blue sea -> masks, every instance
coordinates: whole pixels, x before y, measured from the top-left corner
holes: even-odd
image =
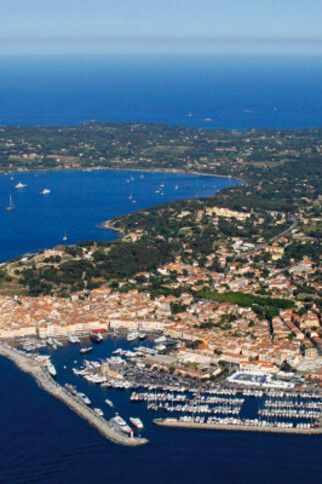
[[[143,122],[211,128],[308,128],[322,125],[322,57],[306,56],[229,56],[191,55],[181,56],[145,55],[137,56],[115,55],[116,56],[66,57],[16,56],[0,58],[0,124],[48,125],[76,125],[87,121],[112,122]]]
[[[288,57],[138,56],[80,57],[66,58],[54,57],[0,57],[0,125],[75,125],[94,120],[102,122],[144,122],[212,128],[304,128],[322,125],[322,60],[317,57]],[[151,440],[149,445],[136,449],[128,449],[111,443],[61,403],[41,390],[31,378],[17,370],[12,363],[0,358],[0,365],[0,481],[11,484],[30,483],[75,484],[139,482],[143,483],[228,484],[297,484],[306,480],[318,482],[321,474],[321,436],[312,437],[245,433],[179,430],[153,427],[150,415],[128,403],[129,393],[116,391],[109,395],[125,417],[139,415],[146,424],[145,436]],[[86,239],[113,240],[117,234],[98,226],[107,219],[170,200],[210,195],[221,189],[239,182],[213,177],[200,177],[192,175],[107,171],[87,172],[74,171],[30,173],[0,176],[0,261],[62,243],[63,234],[67,235],[67,244]],[[73,377],[70,370],[73,360],[79,360],[78,348],[65,345],[53,355],[60,382]],[[77,384],[109,416],[103,403],[104,391],[77,379]],[[108,356],[115,347],[126,343],[108,339],[100,346],[95,347],[91,359]],[[11,193],[16,210],[11,212],[5,211]],[[155,192],[162,182],[164,186],[164,197]],[[28,186],[20,190],[13,188],[20,181]],[[40,195],[44,188],[51,189],[50,195]],[[64,377],[63,364],[68,367]]]

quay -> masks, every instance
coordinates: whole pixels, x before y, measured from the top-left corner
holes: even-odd
[[[159,426],[171,427],[178,428],[199,429],[231,431],[261,432],[276,433],[290,434],[294,434],[317,435],[322,434],[322,428],[321,426],[314,428],[293,428],[281,427],[273,426],[275,427],[263,426],[240,425],[234,424],[206,423],[194,422],[188,422],[180,421],[174,418],[166,419],[157,418],[153,420],[153,423]]]
[[[113,442],[122,445],[133,447],[147,444],[149,442],[146,438],[129,437],[118,432],[111,426],[107,420],[97,414],[84,404],[75,399],[73,395],[55,381],[41,365],[33,359],[27,356],[22,352],[6,344],[0,344],[0,355],[12,361],[19,369],[33,377],[41,388],[61,401],[100,432],[104,437]]]

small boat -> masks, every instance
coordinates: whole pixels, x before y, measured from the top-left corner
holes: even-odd
[[[104,412],[99,408],[94,408],[94,412],[98,414],[98,415],[102,417],[104,416]]]
[[[99,333],[91,333],[90,338],[93,342],[99,344],[99,343],[103,342],[103,336]]]
[[[90,399],[83,393],[79,392],[76,392],[75,396],[76,396],[78,400],[79,400],[83,403],[89,406],[91,403]]]
[[[175,185],[175,190],[178,190],[179,186],[180,185]]]
[[[74,344],[78,344],[80,343],[80,339],[76,336],[71,334],[68,337],[68,339],[69,343]]]
[[[51,191],[52,190],[46,188],[42,190],[41,194],[45,195],[50,193]]]
[[[128,342],[132,342],[139,338],[139,333],[136,331],[132,331],[130,332],[129,332],[127,336],[127,340]]]
[[[73,394],[76,395],[77,391],[75,386],[67,383],[64,385],[66,389],[67,390]]]
[[[51,376],[55,377],[57,374],[56,368],[54,366],[49,359],[46,362],[46,366],[48,371]]]
[[[24,184],[23,184],[20,182],[16,185],[15,186],[16,189],[21,189],[26,187],[28,185]]]
[[[85,355],[91,352],[92,352],[93,348],[91,347],[85,347],[80,349],[80,353],[81,355]]]
[[[131,430],[131,429],[127,424],[123,418],[121,417],[116,413],[115,417],[109,420],[110,425],[111,425],[117,430],[121,432],[126,434],[130,434]]]
[[[105,404],[109,406],[110,407],[114,407],[114,405],[112,401],[108,399],[105,399]]]
[[[145,427],[144,426],[142,422],[139,418],[130,417],[129,419],[130,421],[137,429],[141,430]]]
[[[8,211],[11,211],[15,209],[12,199],[11,195],[9,195],[9,206],[6,207],[7,212]]]
[[[62,239],[63,241],[67,241],[67,235],[65,231]]]

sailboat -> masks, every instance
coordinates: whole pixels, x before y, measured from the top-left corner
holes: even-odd
[[[63,239],[61,240],[66,241],[67,241],[67,239],[66,230],[64,233]]]
[[[6,210],[11,211],[15,209],[12,199],[11,194],[9,196],[9,206],[6,207]]]

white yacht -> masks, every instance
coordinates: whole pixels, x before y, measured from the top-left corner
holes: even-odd
[[[128,342],[132,342],[139,338],[139,333],[136,331],[130,331],[127,336],[127,340]]]
[[[68,339],[69,343],[74,344],[78,344],[80,343],[80,339],[76,336],[71,334],[68,337]]]
[[[112,401],[108,399],[105,399],[106,406],[107,405],[110,407],[114,407],[114,405]]]
[[[129,434],[131,431],[131,429],[127,424],[123,418],[121,418],[117,413],[113,418],[109,420],[109,423],[117,430],[126,434]]]
[[[79,392],[76,392],[76,397],[83,403],[90,406],[91,402],[87,396],[83,393]]]
[[[165,342],[167,338],[163,335],[159,337],[154,340],[155,343],[160,344],[158,343],[163,343]]]
[[[102,417],[104,416],[104,412],[99,408],[94,408],[94,412],[98,414],[98,415]]]
[[[130,417],[129,419],[132,424],[139,430],[142,430],[144,426],[142,422],[139,418]]]
[[[51,191],[52,190],[46,188],[42,190],[41,194],[45,195],[50,193]]]
[[[49,359],[46,362],[46,366],[48,371],[51,376],[55,377],[57,374],[56,368],[54,366]]]
[[[26,187],[28,185],[24,184],[23,184],[20,182],[16,185],[15,186],[16,189],[21,189]]]

